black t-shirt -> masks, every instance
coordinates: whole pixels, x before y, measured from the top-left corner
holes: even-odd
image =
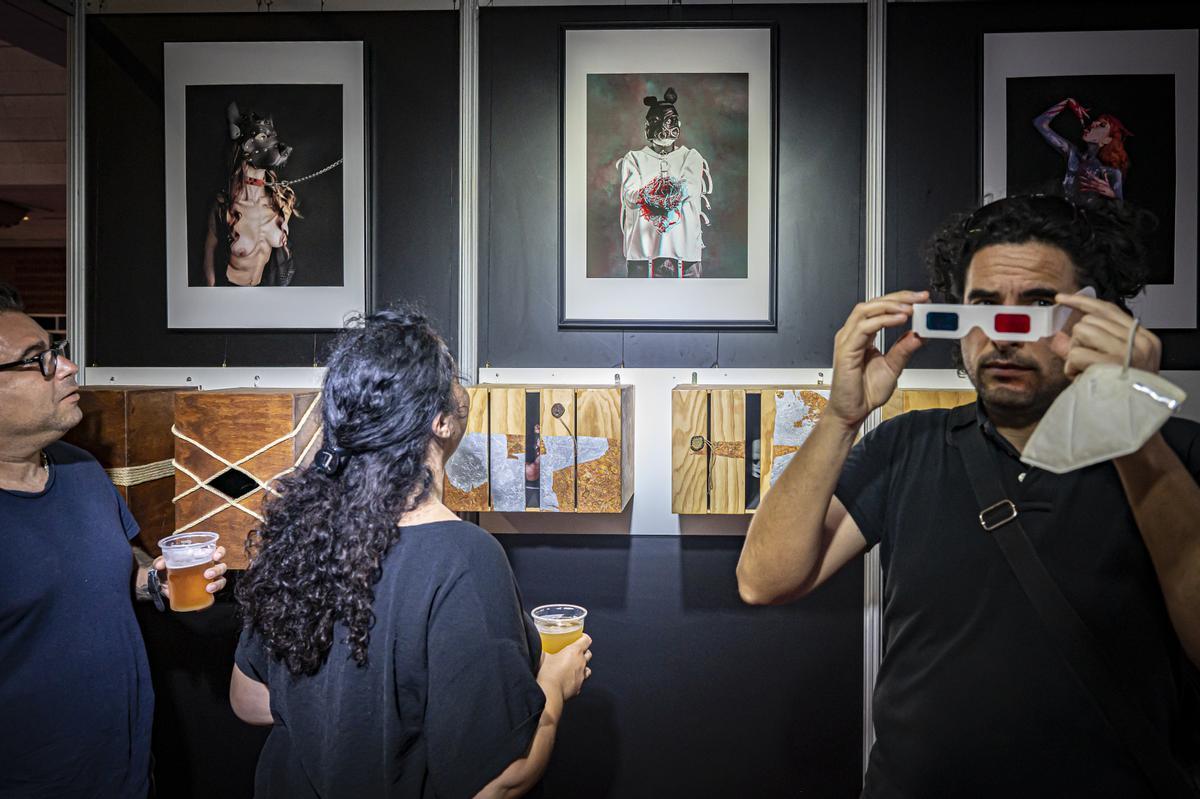
[[[955,426],[982,425],[988,443],[997,450],[1004,480],[1038,553],[1156,727],[1172,738],[1180,762],[1200,761],[1185,738],[1180,709],[1193,674],[1171,625],[1157,578],[1114,465],[1110,461],[1059,476],[1026,465],[981,413],[938,410],[907,413],[876,428],[853,448],[835,490],[869,543],[882,545],[884,652],[874,698],[875,743],[869,759],[864,797],[1096,796],[1133,798],[1152,795],[1137,767],[1092,700],[1075,679],[995,543],[979,526],[978,505],[950,432]],[[1161,432],[1193,476],[1200,475],[1200,425],[1172,418]]]
[[[296,677],[267,652],[257,636],[243,632],[235,659],[243,674],[268,685],[274,725],[260,757],[255,780],[257,799],[320,797],[397,797],[458,799],[472,796],[528,751],[546,700],[534,677],[541,650],[536,630],[523,614],[512,570],[498,541],[477,526],[464,522],[450,521],[405,527],[388,553],[376,591],[367,667],[356,666],[344,641],[348,631],[339,623],[328,659],[316,675]]]
[[[109,478],[89,453],[58,441],[45,449],[51,466],[45,489],[37,493],[0,490],[0,728],[0,797],[62,799],[145,799],[148,790],[153,694],[144,644],[133,610],[133,559],[129,543],[139,529]]]

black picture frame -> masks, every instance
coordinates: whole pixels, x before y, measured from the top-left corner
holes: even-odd
[[[559,329],[701,329],[772,330],[777,328],[778,240],[778,32],[776,23],[748,21],[674,21],[657,23],[578,23],[560,25],[558,323]],[[722,85],[738,86],[742,75],[745,86],[745,188],[744,227],[729,236],[731,256],[713,272],[712,261],[700,263],[701,277],[655,279],[649,262],[641,296],[631,295],[633,277],[620,274],[634,248],[627,247],[614,257],[612,240],[604,243],[605,259],[595,257],[597,237],[588,238],[600,213],[620,213],[620,187],[617,179],[608,178],[604,190],[616,188],[616,200],[599,207],[592,168],[614,144],[603,142],[587,119],[588,102],[600,109],[610,97],[621,97],[631,110],[623,125],[625,133],[641,125],[646,109],[634,89],[645,83],[647,95],[664,96],[667,81],[682,83],[679,103],[682,107],[687,86],[709,94]],[[709,123],[708,142],[717,142],[721,153],[736,152],[736,116],[734,123]],[[624,54],[642,52],[638,44],[654,41],[656,55],[628,58]],[[692,68],[688,61],[710,64],[717,52],[726,54],[706,71]],[[614,240],[632,236],[624,217]],[[664,60],[660,70],[637,69],[637,63],[657,64],[656,58]],[[681,111],[684,147],[688,139],[687,115]],[[635,141],[630,141],[626,158],[633,158]],[[726,242],[709,239],[704,250]],[[689,48],[703,55],[699,58],[686,58]],[[707,184],[720,191],[719,176]]]

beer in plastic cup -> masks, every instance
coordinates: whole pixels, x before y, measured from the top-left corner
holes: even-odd
[[[588,611],[584,608],[576,605],[541,605],[530,612],[538,630],[543,652],[550,654],[556,653],[580,638],[584,630],[584,621]]]
[[[213,565],[213,557],[219,536],[212,532],[177,533],[158,542],[168,570],[169,597],[171,610],[178,612],[196,611],[210,607],[214,602],[214,596],[206,590],[209,581],[204,576],[204,572]]]

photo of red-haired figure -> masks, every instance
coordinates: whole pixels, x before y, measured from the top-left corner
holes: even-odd
[[[1152,237],[1151,284],[1174,283],[1176,163],[1175,75],[1146,74],[1142,75],[1071,75],[1006,79],[1007,194],[1034,193],[1061,195],[1076,201],[1094,201],[1101,198],[1129,202],[1156,215],[1159,225]]]
[[[1109,113],[1101,113],[1092,118],[1089,110],[1073,98],[1066,98],[1056,103],[1034,119],[1033,124],[1049,145],[1066,158],[1066,174],[1063,180],[1063,194],[1073,200],[1089,193],[1123,200],[1123,177],[1130,164],[1124,141],[1132,134],[1118,118]],[[1081,143],[1077,144],[1059,134],[1051,126],[1051,122],[1065,110],[1069,110],[1081,126]]]

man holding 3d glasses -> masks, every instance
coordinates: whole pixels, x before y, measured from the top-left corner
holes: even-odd
[[[835,338],[832,395],[822,419],[754,515],[737,570],[740,593],[749,604],[779,604],[812,592],[849,560],[881,544],[884,652],[874,696],[875,743],[868,761],[864,797],[1196,796],[1200,743],[1196,665],[1200,657],[1200,425],[1169,417],[1182,396],[1158,376],[1161,342],[1126,311],[1123,303],[1142,289],[1147,271],[1143,217],[1121,204],[1077,206],[1064,199],[1038,196],[1002,199],[944,227],[933,239],[928,256],[933,288],[947,304],[929,307],[930,292],[900,291],[857,305]],[[907,412],[853,442],[867,414],[887,402],[912,354],[931,336],[960,338],[961,363],[978,393],[978,402],[960,409]],[[915,325],[883,353],[872,344],[879,330]],[[1037,447],[1043,469],[1022,462]]]

